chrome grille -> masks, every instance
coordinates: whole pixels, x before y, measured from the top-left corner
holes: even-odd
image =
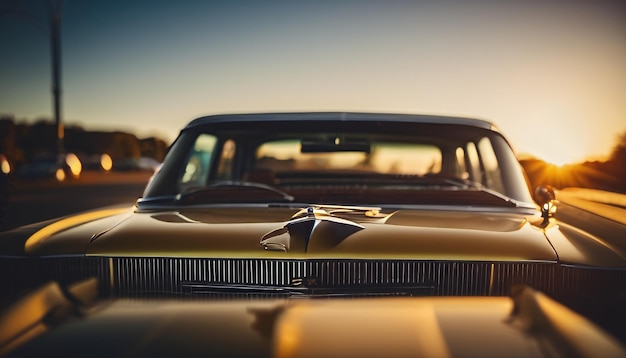
[[[549,263],[506,263],[396,260],[289,260],[267,259],[215,259],[193,258],[114,258],[114,292],[156,291],[179,292],[184,283],[228,284],[266,286],[292,286],[296,280],[306,278],[315,278],[319,286],[328,288],[358,286],[391,286],[432,284],[436,295],[508,295],[510,284],[525,283],[553,290],[556,265]]]
[[[577,295],[581,298],[592,298],[602,295],[606,296],[611,295],[616,295],[615,299],[626,300],[626,269],[616,269],[612,270],[598,269],[591,269],[582,267],[570,266],[562,266],[562,279],[560,282],[560,289],[564,295],[569,296]]]
[[[540,291],[554,295],[561,294],[556,285],[559,266],[549,263],[494,263],[494,277],[491,294],[496,295],[508,295],[511,285],[524,284],[532,287]]]
[[[427,286],[433,289],[427,293],[437,295],[508,295],[513,284],[526,284],[556,298],[592,298],[600,296],[626,297],[626,270],[597,269],[567,266],[546,262],[485,262],[461,261],[371,260],[296,260],[262,259],[161,258],[51,257],[47,258],[0,258],[0,284],[1,289],[0,301],[5,301],[47,281],[54,280],[66,284],[94,276],[100,279],[100,289],[103,294],[135,295],[150,292],[176,294],[181,293],[185,284],[205,284],[255,286],[292,286],[299,280],[313,278],[320,287],[331,289],[342,289],[354,287],[378,287]]]

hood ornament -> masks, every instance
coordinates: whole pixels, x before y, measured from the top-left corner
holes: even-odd
[[[265,234],[261,239],[260,244],[264,249],[269,251],[298,252],[307,252],[310,250],[327,250],[335,246],[354,233],[365,228],[361,225],[348,220],[331,216],[328,212],[322,209],[317,209],[313,207],[309,207],[298,213],[282,227]]]

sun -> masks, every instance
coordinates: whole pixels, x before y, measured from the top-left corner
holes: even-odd
[[[558,168],[562,168],[567,165],[571,164],[575,164],[573,163],[576,162],[564,157],[560,158],[549,158],[544,160],[547,164],[552,165]]]
[[[584,152],[584,148],[577,146],[565,146],[558,142],[554,142],[540,153],[536,153],[535,156],[549,164],[559,167],[563,167],[567,165],[579,164],[585,162],[589,154]]]

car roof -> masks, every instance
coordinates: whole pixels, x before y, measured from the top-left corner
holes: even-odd
[[[378,121],[401,122],[433,124],[440,124],[463,125],[482,128],[494,131],[499,132],[497,128],[492,122],[480,119],[463,117],[432,115],[406,114],[396,113],[372,113],[350,112],[280,112],[278,113],[257,113],[225,114],[211,115],[198,118],[190,122],[184,129],[213,124],[229,122],[253,122],[276,121],[362,121]]]

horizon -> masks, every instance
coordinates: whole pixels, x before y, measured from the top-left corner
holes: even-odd
[[[566,168],[570,166],[574,166],[594,162],[608,162],[612,153],[620,144],[620,140],[622,136],[626,136],[626,129],[621,133],[616,134],[616,141],[607,153],[594,156],[590,156],[580,161],[569,162],[558,164],[532,154],[528,153],[514,151],[518,161],[531,160],[538,160],[544,162],[557,168]],[[139,140],[154,139],[164,141],[168,147],[173,143],[173,139],[170,143],[167,139],[156,134],[151,135],[147,133],[143,136],[136,133],[131,130],[127,131],[114,128],[89,128],[77,123],[64,123],[65,131],[69,128],[79,128],[87,132],[102,132],[107,133],[120,132],[133,135]],[[15,125],[33,125],[37,123],[43,122],[51,126],[55,125],[54,120],[42,117],[35,120],[22,119],[18,119],[8,115],[0,115],[0,119],[7,119],[12,120]]]

